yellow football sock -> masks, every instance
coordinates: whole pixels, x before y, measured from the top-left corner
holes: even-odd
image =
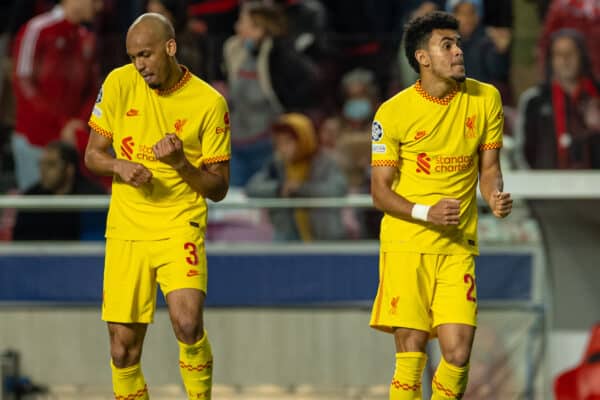
[[[140,363],[124,368],[116,368],[111,359],[112,378],[114,394],[116,400],[148,400],[149,398],[147,387],[145,382]]]
[[[433,393],[431,400],[461,399],[467,387],[469,367],[469,364],[463,367],[458,367],[448,363],[442,358],[432,381],[432,387]]]
[[[401,352],[396,354],[395,372],[390,387],[390,400],[421,400],[421,385],[422,373],[427,360],[426,354],[421,352]]]
[[[179,360],[181,374],[185,388],[189,399],[211,399],[212,375],[212,369],[213,361],[211,347],[205,330],[203,337],[196,344],[188,345],[179,341],[180,353],[180,362]]]

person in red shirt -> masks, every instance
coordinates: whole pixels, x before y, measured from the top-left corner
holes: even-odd
[[[21,28],[15,39],[13,49],[14,69],[13,82],[16,104],[15,130],[11,142],[15,165],[15,173],[18,187],[22,190],[36,182],[39,178],[38,164],[42,149],[51,141],[59,139],[72,144],[82,153],[87,142],[87,130],[85,122],[91,111],[98,88],[98,70],[95,54],[95,35],[80,24],[91,21],[102,8],[103,0],[61,0],[59,4],[51,10],[33,18]]]

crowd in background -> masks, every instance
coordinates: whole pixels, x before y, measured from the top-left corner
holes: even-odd
[[[500,90],[506,110],[505,168],[564,169],[600,168],[600,42],[599,38],[600,6],[596,0],[535,0],[542,26],[537,46],[532,49],[538,64],[540,83],[520,94],[515,89],[510,48],[514,45],[513,6],[512,0],[356,0],[351,2],[339,0],[142,0],[126,2],[114,0],[20,0],[0,3],[2,18],[0,92],[2,127],[2,191],[29,194],[107,193],[111,182],[90,177],[81,160],[87,139],[87,120],[103,78],[111,69],[128,62],[124,47],[124,35],[130,23],[144,11],[158,12],[170,19],[176,29],[178,61],[219,90],[229,101],[232,131],[231,186],[250,197],[334,197],[369,192],[371,121],[378,104],[414,83],[417,77],[404,56],[402,30],[408,19],[437,9],[453,13],[459,21],[467,76],[493,84]],[[339,209],[312,210],[272,210],[269,215],[275,240],[308,240],[377,237],[379,216],[376,211]],[[27,215],[19,216],[14,231],[1,233],[2,238],[45,238],[42,232],[22,234],[26,231],[40,230],[41,213],[27,229]],[[62,183],[48,184],[49,154],[56,156],[53,165],[60,166]],[[80,186],[81,179],[96,180],[94,186]],[[47,227],[56,226],[49,216]]]

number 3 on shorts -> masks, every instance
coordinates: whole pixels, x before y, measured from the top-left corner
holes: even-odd
[[[475,289],[475,280],[472,274],[465,274],[464,277],[464,283],[468,284],[470,285],[466,295],[467,300],[469,301],[476,302],[476,298],[472,295]]]
[[[197,265],[198,263],[198,259],[197,248],[196,244],[191,242],[188,242],[184,244],[184,250],[188,251],[190,256],[186,257],[186,262],[191,265]]]

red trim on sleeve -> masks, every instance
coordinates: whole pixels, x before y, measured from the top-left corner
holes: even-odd
[[[495,142],[491,143],[482,144],[479,146],[479,150],[482,151],[497,149],[501,148],[502,147],[502,143],[500,142]]]
[[[400,163],[396,160],[374,160],[371,162],[371,166],[378,167],[376,166],[391,167],[397,167],[399,164]]]
[[[230,160],[230,155],[222,155],[224,156],[220,156],[208,157],[202,160],[202,163],[205,164],[213,164]]]
[[[92,121],[89,121],[88,124],[90,127],[91,128],[99,134],[110,139],[112,139],[113,135],[111,132],[103,128],[96,123]]]

